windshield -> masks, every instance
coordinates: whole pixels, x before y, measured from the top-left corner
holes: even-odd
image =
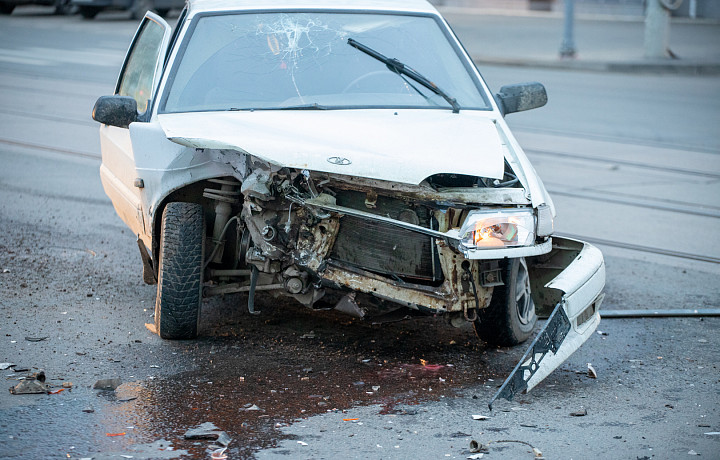
[[[488,104],[477,81],[472,76],[437,22],[431,17],[387,14],[335,13],[254,13],[202,16],[196,19],[168,82],[160,110],[165,113],[196,111],[278,109],[371,108],[449,108],[448,102],[440,95],[393,71],[384,64],[348,44],[348,38],[361,42],[387,57],[396,59],[411,67],[452,96],[463,109],[489,109]]]

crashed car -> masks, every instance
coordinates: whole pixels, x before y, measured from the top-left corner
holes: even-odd
[[[472,323],[479,338],[493,345],[517,345],[531,337],[539,315],[549,319],[498,395],[507,398],[533,387],[589,338],[597,326],[605,276],[602,254],[588,243],[553,236],[555,209],[547,191],[504,121],[504,115],[543,106],[548,96],[539,82],[505,86],[494,97],[466,52],[441,15],[426,1],[268,1],[190,0],[174,29],[152,12],[144,17],[129,49],[113,95],[99,98],[92,115],[101,125],[101,181],[119,216],[137,236],[146,283],[157,283],[155,325],[160,336],[171,340],[196,338],[203,297],[244,291],[249,313],[258,315],[254,300],[259,291],[286,295],[312,310],[333,308],[356,317],[380,321],[419,315],[444,315],[453,327]]]

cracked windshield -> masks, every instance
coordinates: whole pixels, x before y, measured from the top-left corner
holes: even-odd
[[[487,109],[488,105],[476,78],[471,75],[434,19],[420,16],[320,13],[263,13],[201,17],[192,27],[190,39],[178,67],[170,77],[169,90],[163,105],[163,112],[265,109],[386,107],[401,108],[449,108],[448,102],[441,96],[410,79],[391,70],[383,63],[348,45],[348,39],[356,40],[390,59],[396,59],[424,76],[455,99],[463,109]]]

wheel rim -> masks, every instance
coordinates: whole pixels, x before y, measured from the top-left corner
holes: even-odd
[[[516,312],[519,320],[521,324],[526,325],[531,323],[534,315],[534,305],[531,298],[530,280],[525,259],[521,259],[518,269],[515,286]]]

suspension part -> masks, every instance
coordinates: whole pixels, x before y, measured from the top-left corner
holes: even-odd
[[[221,189],[205,188],[202,196],[216,201],[215,210],[215,218],[213,230],[213,241],[214,245],[217,249],[211,262],[220,263],[223,257],[225,240],[223,238],[222,232],[232,213],[232,206],[239,203],[240,191],[240,181],[234,179],[209,179],[208,182],[221,185]]]

